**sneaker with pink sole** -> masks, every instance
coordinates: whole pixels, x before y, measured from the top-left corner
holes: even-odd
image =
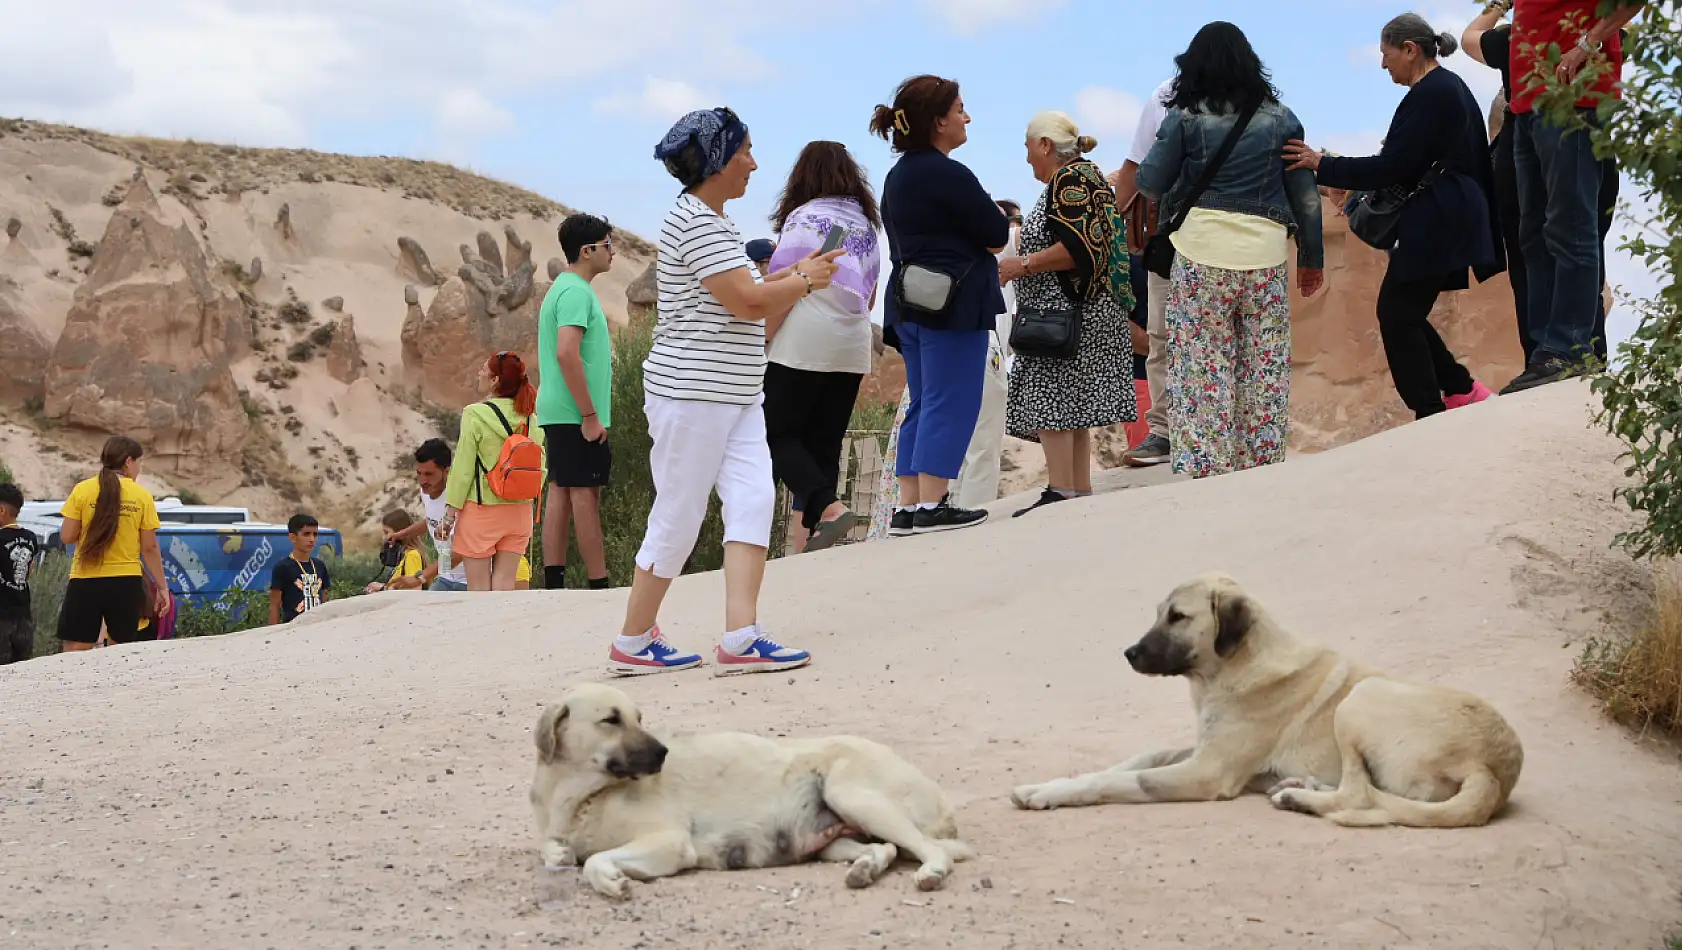
[[[1443,401],[1446,408],[1450,410],[1457,409],[1489,399],[1494,393],[1482,383],[1475,380],[1471,393],[1445,396]]]

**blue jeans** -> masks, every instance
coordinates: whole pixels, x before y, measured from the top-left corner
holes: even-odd
[[[429,590],[436,592],[464,592],[469,589],[465,583],[455,581],[448,578],[438,577],[433,582]]]
[[[900,428],[895,475],[901,476],[926,475],[948,479],[957,478],[976,425],[982,403],[990,330],[945,331],[902,322],[895,326],[906,367],[907,385],[912,397]]]
[[[1575,361],[1592,354],[1604,272],[1599,231],[1599,209],[1603,167],[1595,157],[1589,130],[1565,127],[1535,113],[1515,116],[1514,157],[1520,213],[1519,236],[1527,273],[1529,322],[1536,362],[1555,357]],[[1597,128],[1594,110],[1580,109],[1578,115]]]

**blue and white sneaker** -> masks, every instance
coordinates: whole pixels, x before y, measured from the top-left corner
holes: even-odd
[[[807,665],[811,658],[808,652],[782,646],[760,632],[744,651],[738,653],[728,650],[721,644],[717,645],[714,676],[725,676],[793,669]]]
[[[699,654],[681,653],[664,640],[659,628],[655,626],[653,639],[645,648],[634,654],[628,654],[621,650],[616,641],[610,652],[611,671],[617,674],[628,676],[644,675],[684,670],[701,665],[703,659]]]

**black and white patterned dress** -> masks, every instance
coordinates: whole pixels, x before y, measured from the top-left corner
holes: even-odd
[[[1132,342],[1126,313],[1108,292],[1099,292],[1084,304],[1079,351],[1074,359],[1056,359],[1016,353],[1008,384],[1007,433],[1016,438],[1037,442],[1039,430],[1074,430],[1100,428],[1137,419],[1137,404],[1132,372]],[[1023,275],[1014,282],[1018,311],[1027,308],[1064,309],[1070,305],[1063,284],[1054,271]],[[1047,220],[1048,187],[1025,218],[1019,234],[1019,254],[1023,257],[1049,248],[1054,241]]]

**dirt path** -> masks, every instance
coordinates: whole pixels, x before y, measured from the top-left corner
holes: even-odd
[[[807,672],[727,682],[692,673],[628,684],[651,723],[783,733],[852,732],[887,741],[947,787],[980,860],[959,866],[946,891],[922,895],[899,868],[870,891],[847,891],[838,866],[686,876],[643,886],[622,906],[585,895],[573,911],[540,913],[530,901],[535,845],[527,799],[535,716],[574,679],[595,678],[624,593],[403,596],[340,605],[334,619],[289,629],[52,658],[0,671],[0,948],[694,947],[1019,947],[1652,948],[1682,916],[1682,767],[1603,721],[1565,679],[1581,638],[1628,588],[1606,543],[1620,521],[1609,500],[1616,448],[1584,426],[1584,387],[1564,385],[1455,413],[1271,470],[1110,494],[957,535],[870,543],[775,564],[764,597],[767,624],[818,657]],[[1210,567],[1231,570],[1293,628],[1401,674],[1478,690],[1510,717],[1526,743],[1526,766],[1511,809],[1488,828],[1462,831],[1349,830],[1272,809],[1259,796],[1213,805],[1114,806],[1028,814],[1009,807],[1011,785],[1112,764],[1137,750],[1187,741],[1193,732],[1183,685],[1134,676],[1121,658],[1171,584]],[[705,648],[721,618],[718,577],[680,581],[664,617],[679,644]]]

